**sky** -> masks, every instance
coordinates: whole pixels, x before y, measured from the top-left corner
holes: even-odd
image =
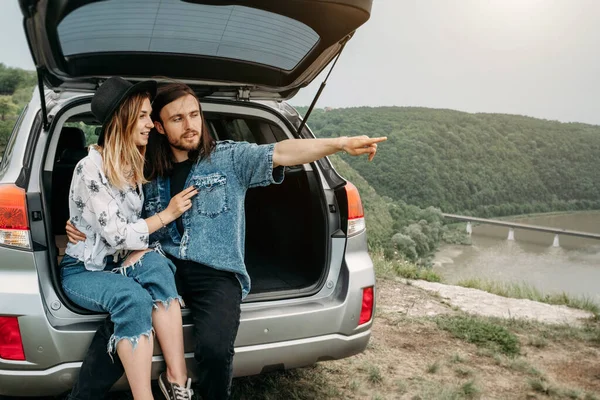
[[[518,114],[566,122],[600,123],[600,1],[594,0],[374,0],[371,19],[359,29],[342,54],[316,107],[392,106],[413,106],[454,109],[463,111]],[[23,32],[21,14],[16,0],[3,0],[0,6],[0,61],[9,66],[34,69]],[[301,90],[290,102],[294,105],[309,105],[325,75],[321,74],[310,86]]]

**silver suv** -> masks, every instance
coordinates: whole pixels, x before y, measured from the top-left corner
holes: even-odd
[[[95,331],[106,317],[79,308],[66,298],[60,287],[58,266],[66,245],[65,224],[68,217],[68,193],[74,167],[86,153],[86,147],[97,140],[98,123],[90,111],[92,93],[107,76],[119,75],[132,81],[163,76],[185,81],[199,94],[211,134],[218,140],[241,140],[260,144],[313,136],[296,111],[285,102],[320,73],[339,54],[356,29],[369,18],[372,0],[217,1],[183,0],[110,0],[94,2],[87,0],[20,0],[25,29],[39,78],[39,87],[17,122],[0,164],[0,395],[22,396],[55,395],[70,390]],[[287,168],[284,184],[249,190],[246,201],[246,262],[254,289],[242,305],[241,323],[235,345],[234,376],[242,376],[310,365],[317,362],[351,356],[364,350],[370,337],[374,302],[374,271],[367,249],[363,210],[357,189],[338,175],[326,158],[314,163]],[[192,378],[194,371],[191,316],[183,310],[186,355]],[[155,346],[153,378],[164,368],[159,346]],[[127,387],[125,377],[115,387]]]

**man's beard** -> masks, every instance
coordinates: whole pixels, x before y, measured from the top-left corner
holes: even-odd
[[[176,149],[184,151],[194,151],[199,149],[201,144],[201,136],[197,131],[193,131],[198,135],[199,139],[197,143],[185,144],[182,139],[175,141],[170,140],[167,135],[170,146]]]

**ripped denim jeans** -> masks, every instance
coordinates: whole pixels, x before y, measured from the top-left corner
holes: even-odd
[[[90,271],[86,269],[83,262],[68,255],[64,257],[61,263],[61,278],[63,290],[69,299],[79,306],[92,311],[103,312],[108,312],[114,325],[114,332],[109,341],[107,350],[109,354],[115,353],[117,344],[120,340],[127,339],[132,343],[134,349],[143,335],[152,340],[152,312],[160,301],[167,308],[172,300],[176,300],[183,306],[182,298],[177,291],[174,277],[175,267],[173,263],[163,255],[159,248],[146,253],[135,263],[126,267],[113,262],[108,262],[104,271]]]

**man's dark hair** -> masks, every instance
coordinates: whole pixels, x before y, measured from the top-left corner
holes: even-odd
[[[210,134],[202,110],[200,102],[196,94],[188,85],[181,83],[170,83],[159,87],[155,98],[152,104],[153,109],[151,116],[153,121],[162,123],[160,113],[166,105],[180,98],[191,94],[198,102],[202,124],[202,132],[200,132],[200,142],[198,150],[191,151],[187,154],[191,161],[195,162],[206,157],[209,158],[211,153],[215,146],[215,141]],[[166,136],[157,132],[155,127],[150,133],[145,156],[145,178],[152,181],[158,177],[166,177],[171,175],[173,170],[174,161],[169,142]]]

